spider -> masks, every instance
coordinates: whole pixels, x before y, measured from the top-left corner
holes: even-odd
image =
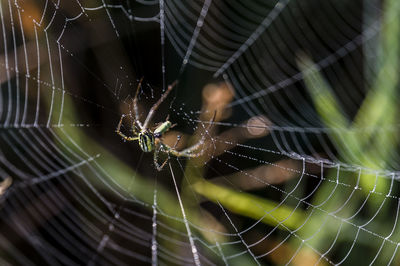
[[[140,148],[144,152],[154,152],[154,163],[157,170],[161,171],[168,161],[171,154],[177,157],[182,157],[191,158],[201,156],[205,150],[197,151],[204,143],[205,139],[205,135],[195,144],[181,151],[176,150],[176,147],[181,137],[178,135],[176,143],[173,147],[169,146],[162,141],[163,135],[170,129],[175,126],[168,119],[168,115],[165,122],[159,123],[153,131],[149,128],[149,124],[159,106],[167,97],[170,92],[175,86],[177,82],[176,81],[168,86],[167,90],[162,94],[160,98],[151,108],[143,124],[142,124],[138,113],[137,98],[143,79],[143,77],[139,82],[133,102],[134,121],[131,128],[133,136],[127,136],[120,131],[123,120],[126,115],[124,113],[121,117],[115,132],[127,141],[133,141],[138,140]],[[159,151],[166,153],[168,157],[161,165],[158,162]],[[214,112],[214,115],[209,126],[206,131],[208,131],[216,115]],[[138,127],[139,132],[136,131]]]

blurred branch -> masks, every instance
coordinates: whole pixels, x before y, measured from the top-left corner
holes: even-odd
[[[0,182],[0,196],[2,196],[8,189],[12,184],[13,183],[13,179],[10,177],[5,178],[3,181]]]
[[[300,226],[304,222],[306,217],[301,209],[294,209],[289,207],[284,204],[279,203],[252,195],[248,193],[240,192],[221,186],[219,186],[207,181],[200,181],[192,185],[192,188],[198,193],[212,201],[220,203],[225,208],[235,213],[257,220],[261,219],[262,222],[272,226],[283,225],[291,230],[293,230]]]
[[[277,226],[282,223],[283,225],[293,229],[304,221],[305,217],[303,212],[299,209],[294,209],[282,204],[246,193],[233,190],[224,186],[209,182],[204,180],[204,165],[213,158],[235,147],[239,143],[244,142],[249,139],[263,137],[269,133],[268,129],[269,121],[266,117],[260,116],[251,118],[245,122],[243,127],[233,128],[223,132],[217,136],[212,136],[205,145],[209,149],[202,157],[190,159],[187,164],[185,170],[185,175],[189,183],[185,188],[183,195],[188,199],[187,202],[196,202],[191,192],[192,190],[211,201],[220,203],[225,208],[233,212],[256,220],[262,219],[262,222],[270,225]],[[217,110],[216,122],[227,118],[225,110],[226,106],[233,98],[232,89],[230,84],[224,83],[216,85],[209,85],[204,88],[203,93],[203,104],[201,120],[209,119],[210,114]],[[260,175],[260,171],[270,173],[273,169],[268,166],[261,166],[253,170],[249,170]],[[239,182],[249,182],[248,178],[244,179],[239,175],[234,178]],[[199,130],[194,134],[197,138],[201,133],[199,125]],[[282,179],[287,179],[276,172],[274,172]],[[216,131],[213,127],[208,134]],[[264,179],[265,173],[259,178]],[[259,187],[261,182],[257,182]],[[222,177],[216,179],[222,179]]]
[[[246,175],[239,172],[233,174],[229,176],[223,176],[212,179],[215,184],[221,184],[227,180],[229,180],[229,183],[234,185],[236,189],[246,190],[245,191],[264,188],[272,184],[280,184],[285,182],[299,175],[301,171],[302,166],[300,162],[291,159],[287,159],[276,162],[275,165],[261,165],[256,167],[252,169],[246,169]],[[258,177],[256,178],[248,178],[250,177]]]

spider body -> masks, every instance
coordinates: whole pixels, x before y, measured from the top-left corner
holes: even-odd
[[[156,139],[160,139],[164,133],[168,131],[172,126],[171,122],[167,120],[167,121],[164,122],[159,126],[152,132],[148,129],[141,131],[138,135],[139,145],[143,152],[152,152],[156,147]]]
[[[141,131],[138,135],[139,145],[143,152],[151,152],[154,150],[155,146],[155,138],[154,134],[147,130],[145,131]]]
[[[127,136],[121,132],[122,123],[125,116],[124,114],[122,115],[116,130],[116,133],[122,137],[125,141],[133,141],[138,140],[140,148],[144,152],[154,152],[154,163],[158,171],[161,171],[167,162],[171,154],[177,157],[188,157],[188,158],[201,156],[204,150],[197,151],[204,145],[205,135],[195,144],[181,151],[175,149],[180,139],[180,136],[177,137],[177,141],[173,147],[169,146],[162,141],[162,137],[168,130],[174,126],[167,118],[165,122],[162,123],[153,130],[151,130],[148,126],[155,112],[159,106],[166,98],[171,90],[175,86],[176,82],[168,86],[168,89],[164,92],[160,98],[151,108],[143,124],[141,122],[139,118],[137,102],[137,98],[140,87],[141,87],[142,79],[141,79],[138,85],[136,93],[133,99],[133,105],[134,121],[131,128],[134,137]],[[160,151],[167,154],[168,158],[160,165],[158,162],[158,156]],[[139,132],[135,131],[138,127]]]

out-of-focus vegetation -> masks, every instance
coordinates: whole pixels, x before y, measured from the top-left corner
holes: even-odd
[[[341,245],[348,247],[345,243],[351,243],[357,235],[349,232],[356,230],[355,226],[360,224],[359,230],[370,223],[381,228],[392,229],[394,212],[388,208],[390,201],[385,195],[390,196],[395,194],[393,189],[394,176],[386,173],[386,169],[390,169],[390,162],[398,160],[395,156],[400,136],[398,130],[400,108],[398,104],[400,39],[400,11],[396,0],[384,1],[383,16],[379,41],[375,53],[377,59],[373,61],[366,60],[366,69],[377,69],[376,76],[366,78],[372,81],[364,100],[353,120],[349,119],[342,108],[332,88],[323,76],[321,69],[305,54],[299,54],[298,64],[303,74],[305,84],[312,98],[320,118],[324,125],[329,131],[343,165],[351,165],[354,169],[349,171],[340,169],[339,165],[326,173],[326,177],[335,182],[341,182],[350,185],[350,189],[344,188],[339,185],[334,188],[332,183],[324,182],[319,189],[312,202],[313,206],[320,206],[321,210],[314,213],[305,227],[300,231],[303,239],[307,239],[315,233],[315,228],[324,228],[310,240],[309,244],[322,250],[328,250],[331,243],[326,240],[338,237],[336,247],[338,253]],[[385,263],[394,251],[392,246],[386,244],[377,259],[376,264]],[[379,249],[383,241],[370,241],[364,245]],[[369,211],[364,215],[355,215],[362,206]],[[397,230],[388,233],[387,237],[396,237],[391,233],[400,234]],[[347,201],[351,197],[351,204]],[[324,224],[327,216],[329,220]],[[368,219],[375,218],[373,222]],[[340,176],[340,180],[335,178]],[[343,232],[338,236],[338,232]]]
[[[181,196],[183,200],[186,214],[190,223],[204,229],[197,231],[212,245],[215,241],[223,243],[229,240],[219,232],[227,232],[223,225],[209,213],[198,204],[203,203],[192,193],[195,192],[201,197],[221,205],[225,209],[242,216],[261,221],[266,224],[292,230],[305,221],[305,214],[301,209],[293,208],[284,204],[253,195],[250,193],[240,192],[228,187],[206,181],[203,176],[207,162],[214,157],[235,147],[237,143],[244,142],[248,139],[265,136],[268,132],[264,130],[253,132],[244,126],[223,132],[216,138],[223,140],[219,143],[212,143],[209,138],[205,145],[207,149],[201,157],[188,160],[185,170],[185,177],[181,185]],[[180,228],[183,232],[185,229],[181,211],[178,204],[177,195],[160,184],[156,186],[153,179],[147,179],[104,148],[95,140],[84,134],[80,127],[69,126],[55,129],[56,134],[66,143],[71,143],[71,138],[75,146],[84,151],[91,158],[87,162],[110,178],[126,197],[143,202],[150,208],[154,202],[154,193],[156,193],[157,206],[160,213],[158,219],[164,222],[173,228]],[[203,93],[203,114],[200,120],[209,121],[212,114],[216,111],[215,121],[220,121],[228,116],[230,111],[222,112],[232,98],[230,86],[223,84],[206,86]],[[195,142],[200,136],[205,127],[200,124],[193,137],[174,131],[168,132],[164,141],[172,146],[178,134],[182,137],[179,145]],[[64,102],[64,107],[67,111],[63,121],[67,125],[76,120],[77,114],[70,99],[66,98]],[[234,265],[251,265],[254,261],[250,256],[246,255],[234,261]],[[110,189],[102,180],[98,179],[93,185],[102,192]],[[244,123],[253,123],[265,125],[268,121],[261,117],[257,117]],[[249,169],[249,173],[258,170],[266,176],[270,173],[263,165],[253,170]],[[274,174],[280,178],[286,175],[285,179],[278,182],[295,177],[294,173],[286,174],[279,172]],[[231,247],[223,247],[227,253],[233,252]],[[212,127],[208,134],[215,134],[215,127]],[[239,178],[243,183],[246,175],[242,174]],[[278,262],[282,260],[277,257],[273,257]],[[55,98],[53,104],[59,104]],[[92,175],[89,171],[83,175]],[[264,180],[264,186],[270,181]],[[275,169],[273,165],[268,168]],[[64,145],[59,148],[65,149]]]
[[[159,212],[157,219],[171,227],[179,230],[185,233],[185,227],[182,218],[182,213],[179,207],[178,199],[176,194],[160,185],[155,185],[154,179],[147,179],[129,166],[103,147],[93,139],[88,136],[78,127],[70,126],[59,128],[54,128],[56,134],[66,143],[73,143],[73,145],[86,153],[90,159],[85,163],[90,164],[108,177],[119,187],[119,193],[122,193],[130,200],[144,203],[146,208],[150,209],[153,204],[156,196],[157,211]],[[201,202],[188,202],[186,197],[184,203],[186,215],[190,223],[206,230],[199,231],[203,236],[205,240],[209,240],[211,245],[212,243],[226,241],[223,235],[215,232],[219,231],[224,232],[223,226],[210,214],[204,209],[197,205]],[[64,107],[68,112],[65,116],[64,123],[67,125],[76,120],[77,114],[73,105],[69,98],[65,98]],[[246,255],[235,261],[233,265],[252,265],[253,259]],[[107,191],[111,188],[102,180],[98,179],[93,185],[100,191]],[[166,135],[166,141],[176,141],[176,138],[170,138],[176,136],[176,132],[170,132],[170,136]],[[243,211],[243,215],[254,218],[242,209],[233,208],[236,211]],[[90,168],[83,172],[84,175],[92,175]],[[229,202],[236,202],[238,197],[233,198],[228,198]],[[195,180],[202,179],[197,176],[191,176],[190,179]],[[225,250],[229,252],[236,252],[229,250],[234,248],[226,247]],[[182,143],[186,143],[185,139],[190,136],[183,136]],[[60,149],[64,150],[66,147],[61,144]],[[223,204],[229,204],[225,200],[221,200]],[[168,245],[167,241],[164,243],[160,240],[162,245]],[[271,219],[265,218],[267,222],[271,223]],[[47,104],[50,104],[50,98],[47,98]],[[59,104],[55,98],[55,104]],[[203,187],[207,185],[204,181]],[[174,237],[181,237],[179,234]],[[286,208],[285,212],[290,212]],[[199,187],[200,183],[195,185]],[[264,201],[260,198],[260,202]],[[269,203],[262,203],[265,205]]]
[[[262,165],[239,171],[228,176],[218,176],[210,180],[206,179],[207,165],[211,160],[234,149],[237,145],[250,140],[267,136],[270,123],[267,117],[257,116],[250,118],[237,128],[233,127],[225,131],[219,130],[214,124],[207,133],[202,122],[193,136],[171,130],[165,137],[166,142],[173,146],[178,134],[182,136],[178,149],[195,142],[201,134],[208,134],[203,157],[186,160],[182,170],[184,177],[179,187],[186,213],[193,230],[200,228],[207,230],[197,230],[195,234],[211,245],[230,241],[224,233],[234,231],[216,218],[210,211],[203,207],[203,202],[211,202],[240,217],[254,222],[259,220],[266,225],[299,235],[305,242],[292,264],[324,262],[316,252],[307,246],[316,247],[317,251],[329,250],[331,242],[326,239],[334,239],[339,232],[345,232],[337,238],[335,247],[340,254],[340,244],[358,241],[354,234],[345,234],[355,229],[355,225],[364,224],[379,210],[380,214],[372,225],[391,228],[392,224],[387,224],[384,218],[393,215],[387,207],[387,200],[383,195],[392,195],[392,176],[386,176],[385,169],[389,169],[399,142],[398,130],[391,128],[399,123],[399,107],[395,96],[398,91],[400,18],[400,13],[395,0],[384,1],[382,28],[375,61],[366,60],[367,68],[378,70],[376,76],[367,78],[371,80],[366,97],[353,120],[346,115],[334,90],[324,77],[320,68],[305,54],[299,54],[298,65],[303,74],[305,84],[323,124],[329,131],[343,165],[351,165],[352,169],[343,169],[338,166],[322,174],[332,182],[323,182],[311,200],[311,205],[319,207],[304,209],[291,205],[285,201],[267,199],[268,195],[255,194],[252,190],[261,190],[273,184],[279,185],[301,176],[302,165],[296,159],[277,160],[273,165]],[[43,93],[44,104],[58,106],[64,105],[63,127],[52,128],[59,138],[74,148],[85,152],[90,159],[85,162],[89,166],[81,169],[83,176],[92,176],[91,166],[109,178],[117,189],[130,200],[138,202],[151,212],[153,203],[157,201],[158,220],[182,232],[186,231],[176,195],[173,190],[141,174],[102,145],[101,140],[85,134],[81,127],[67,126],[79,120],[79,113],[70,97],[52,99],[49,92]],[[228,83],[209,84],[203,91],[202,111],[199,120],[210,121],[213,111],[218,112],[214,122],[220,122],[228,118],[233,113],[228,107],[234,96],[233,89]],[[283,251],[271,254],[271,260],[278,264],[287,262],[284,258],[291,257],[296,250],[298,239],[293,237],[293,245],[273,239],[269,241],[268,250],[276,248]],[[364,201],[368,213],[361,218],[355,218],[350,225],[345,219],[355,214]],[[104,180],[91,178],[91,184],[101,191],[110,191]],[[239,265],[251,265],[255,260],[247,253],[234,261]],[[384,246],[377,261],[392,256],[393,248]],[[0,186],[0,196],[11,184],[11,179],[6,179]],[[223,249],[228,253],[241,253],[230,246],[226,245]],[[381,242],[362,243],[369,247],[379,248]],[[335,183],[340,175],[340,181],[349,185],[348,190]],[[106,66],[105,59],[102,67],[106,73],[116,66]],[[100,62],[104,51],[94,55]],[[168,245],[167,240],[159,239],[161,245]],[[173,236],[185,240],[186,236],[177,234]],[[60,144],[59,148],[66,151],[70,148]],[[220,181],[228,179],[232,186]],[[37,64],[30,64],[31,69],[36,69]],[[58,115],[54,114],[53,122],[58,120]],[[32,41],[28,45],[37,45]],[[351,198],[351,205],[346,201]],[[380,196],[374,197],[378,192]]]
[[[233,148],[238,144],[250,139],[268,135],[267,131],[251,134],[252,127],[235,128],[221,133],[217,136],[215,126],[206,134],[223,141],[212,143],[209,138],[206,144],[208,151],[201,157],[188,160],[181,186],[181,193],[189,221],[199,227],[211,230],[198,231],[209,243],[227,241],[224,236],[213,231],[226,231],[223,225],[204,209],[200,205],[199,197],[221,205],[225,209],[244,217],[259,220],[267,225],[297,232],[302,239],[307,239],[314,234],[316,228],[325,228],[306,243],[321,250],[329,248],[327,240],[334,237],[338,231],[344,232],[354,226],[334,217],[335,213],[340,211],[340,217],[349,217],[355,213],[361,202],[373,192],[390,194],[391,177],[382,177],[398,143],[398,133],[394,130],[385,130],[398,122],[397,114],[399,110],[394,95],[398,86],[398,66],[400,17],[396,8],[391,8],[395,1],[386,1],[381,39],[377,52],[379,70],[357,114],[352,122],[345,114],[333,90],[323,76],[321,71],[306,54],[299,54],[298,64],[303,73],[305,84],[314,102],[317,111],[325,127],[329,129],[338,154],[342,155],[343,163],[359,166],[359,170],[343,171],[339,166],[325,173],[327,179],[338,176],[352,187],[356,187],[362,193],[354,193],[354,189],[332,188],[332,182],[323,182],[310,204],[320,206],[321,211],[312,209],[307,212],[278,201],[274,201],[210,181],[205,180],[206,163],[213,158]],[[176,195],[161,185],[154,187],[154,181],[146,179],[87,136],[76,127],[68,127],[58,130],[60,137],[67,135],[73,138],[78,146],[88,153],[101,154],[98,158],[90,162],[113,178],[114,182],[130,197],[140,200],[151,206],[154,200],[154,192],[156,188],[157,204],[162,213],[159,218],[173,227],[184,229],[183,223],[169,217],[181,217]],[[199,120],[209,121],[213,111],[217,111],[216,122],[226,119],[231,113],[226,107],[232,99],[232,89],[226,83],[204,88],[202,115]],[[165,141],[173,145],[177,135],[183,135],[179,145],[189,144],[197,140],[204,128],[200,124],[193,137],[186,136],[180,132],[172,131],[165,136]],[[277,166],[260,166],[246,171],[247,175],[255,172],[257,177],[264,176],[264,186],[274,183],[270,170]],[[371,215],[378,209],[385,211],[384,198],[371,196],[366,203]],[[318,257],[311,249],[304,247],[298,255],[304,261],[316,262]],[[69,121],[75,121],[74,106],[66,100],[65,107]],[[268,119],[255,117],[244,123],[259,123],[267,129]],[[288,175],[279,172],[278,184],[296,177],[295,172]],[[246,178],[245,174],[229,177],[238,186]],[[248,264],[252,262],[252,258],[244,256],[240,263]],[[338,243],[353,241],[355,236],[351,235],[349,239],[337,239]],[[289,255],[293,252],[289,245],[283,244]],[[101,187],[105,185],[99,179],[96,186]],[[352,205],[346,204],[346,200],[352,197]],[[279,263],[280,259],[275,257],[274,261]],[[378,222],[384,226],[384,219]],[[380,245],[380,243],[370,243],[370,245]],[[301,166],[292,166],[300,170]],[[275,165],[287,163],[283,161]],[[391,214],[386,210],[387,215]]]

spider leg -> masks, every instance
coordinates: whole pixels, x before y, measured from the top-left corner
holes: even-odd
[[[177,139],[175,145],[174,144],[173,149],[175,149],[176,148],[178,144],[181,139],[181,135],[177,135]]]
[[[175,81],[170,85],[169,85],[167,89],[162,95],[158,101],[153,105],[148,113],[148,114],[143,125],[143,128],[147,128],[148,125],[153,116],[155,111],[157,110],[159,106],[166,98],[170,92],[175,86],[177,83],[177,81]]]
[[[203,134],[203,135],[199,141],[195,144],[181,151],[182,152],[187,154],[191,154],[195,155],[192,157],[201,156],[204,152],[204,150],[201,150],[201,151],[197,153],[192,153],[194,152],[200,147],[204,144],[206,138],[206,134]],[[205,133],[208,133],[215,119],[216,115],[216,111],[215,110],[212,118],[209,123],[208,127],[205,129]]]
[[[167,158],[161,165],[158,163],[158,155],[160,150],[160,146],[156,148],[154,152],[154,163],[156,167],[157,170],[160,171],[161,171],[168,161],[169,159],[169,155]]]
[[[118,124],[117,128],[115,132],[118,134],[124,139],[128,141],[133,141],[138,139],[138,137],[129,137],[124,134],[120,131],[123,119],[125,117],[124,113],[121,117],[121,118]]]
[[[204,152],[204,149],[197,151],[201,146],[205,143],[206,135],[207,134],[204,134],[199,141],[195,144],[181,151],[178,151],[175,149],[180,139],[180,136],[178,136],[177,141],[174,146],[175,147],[171,147],[161,142],[160,143],[161,147],[164,151],[177,157],[186,157],[190,158],[197,157],[201,156]],[[213,117],[210,121],[210,123],[206,130],[206,133],[209,131],[215,118],[216,114],[216,112],[215,111]]]
[[[191,151],[186,151],[189,149],[181,150],[183,151],[178,151],[172,147],[169,146],[163,143],[161,143],[161,149],[168,154],[171,154],[177,157],[184,157],[191,158],[201,156],[203,153],[203,151],[201,151],[197,153],[193,153],[195,149]],[[190,147],[191,148],[194,146]],[[199,144],[198,146],[200,146]],[[196,148],[198,148],[197,146]]]
[[[142,77],[139,82],[135,95],[135,97],[133,99],[133,108],[135,120],[134,123],[136,122],[141,129],[143,129],[143,126],[140,121],[140,118],[138,110],[137,99],[139,91],[140,90],[143,79],[143,77]],[[134,124],[133,127],[134,129]]]
[[[158,155],[161,148],[162,150],[164,145],[167,150],[169,146],[168,146],[164,144],[160,143],[156,149],[154,153],[154,163],[158,171],[161,171],[164,167],[168,161],[169,159],[169,154],[167,151],[168,156],[166,160],[160,165],[158,163]],[[177,140],[173,148],[170,148],[172,152],[172,150],[176,151],[175,149],[181,138],[181,137],[179,134],[177,137]]]
[[[201,151],[196,152],[200,147],[204,145],[205,141],[205,135],[203,135],[203,137],[195,144],[181,151],[176,151],[173,147],[173,150],[177,152],[178,156],[182,156],[191,158],[200,156],[204,153],[204,149],[200,150]]]

